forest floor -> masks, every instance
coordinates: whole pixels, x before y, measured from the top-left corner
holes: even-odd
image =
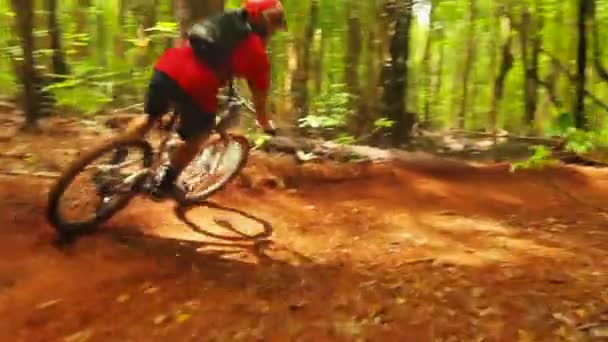
[[[47,190],[53,180],[40,176],[14,175],[14,170],[56,172],[72,160],[76,149],[91,146],[110,133],[65,119],[44,126],[42,134],[13,134],[18,121],[10,115],[0,115],[0,175],[0,255],[0,341],[318,341],[594,341],[608,336],[608,213],[603,209],[608,200],[608,170],[566,166],[540,171],[509,173],[507,164],[472,166],[462,162],[444,163],[438,160],[413,160],[406,164],[351,165],[321,164],[299,166],[281,157],[254,155],[240,180],[212,198],[213,204],[179,209],[170,200],[159,204],[139,197],[95,234],[83,237],[70,246],[60,248],[53,245],[53,231],[44,218]],[[271,188],[260,185],[268,175],[289,179],[284,187]]]

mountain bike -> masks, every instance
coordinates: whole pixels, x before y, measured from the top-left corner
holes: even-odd
[[[137,139],[117,139],[100,145],[85,153],[73,162],[61,175],[50,190],[48,199],[47,218],[59,235],[67,237],[92,231],[100,224],[108,220],[125,207],[138,194],[150,197],[162,175],[162,165],[166,163],[172,152],[173,142],[177,139],[178,113],[174,111],[153,130],[160,134],[160,142],[155,146],[149,138]],[[177,202],[186,205],[202,201],[222,189],[237,176],[247,163],[250,146],[246,137],[238,134],[228,133],[227,129],[235,124],[242,106],[252,109],[246,100],[238,95],[231,85],[228,96],[223,96],[227,103],[216,118],[216,124],[210,137],[193,160],[183,171],[176,183],[180,196],[170,196]],[[88,188],[78,183],[77,178],[90,174],[90,183]],[[70,200],[69,191],[71,187],[75,187],[75,196]],[[81,219],[72,217],[83,214]]]

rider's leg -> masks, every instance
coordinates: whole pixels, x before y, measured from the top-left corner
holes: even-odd
[[[210,113],[203,112],[193,101],[187,99],[179,104],[180,122],[178,133],[181,139],[172,153],[170,163],[165,169],[165,175],[159,187],[163,190],[168,190],[173,187],[175,182],[183,170],[187,167],[197,154],[202,146],[208,138],[215,124],[215,115]]]
[[[155,70],[149,83],[144,106],[144,111],[147,115],[146,116],[138,117],[130,122],[124,134],[124,136],[135,138],[140,138],[144,136],[164,114],[168,112],[170,104],[169,90],[172,85],[167,75],[159,71]]]
[[[187,141],[180,140],[172,154],[170,160],[170,165],[165,165],[165,174],[159,186],[162,190],[170,190],[181,173],[191,162],[199,151],[201,146],[207,139],[209,135],[205,134],[206,135],[201,135],[195,138],[188,139]]]

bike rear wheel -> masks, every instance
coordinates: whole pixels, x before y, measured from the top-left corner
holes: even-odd
[[[220,137],[215,138],[205,145],[205,146],[182,173],[178,182],[183,188],[185,195],[185,201],[188,203],[194,203],[202,201],[222,189],[240,173],[247,163],[250,146],[248,140],[243,136],[229,134],[225,140]]]
[[[48,198],[47,219],[60,235],[68,235],[84,233],[92,230],[99,224],[109,219],[117,212],[126,206],[136,193],[135,189],[136,183],[141,181],[145,172],[151,165],[154,158],[152,148],[149,143],[143,140],[121,139],[104,144],[86,153],[76,160],[61,176],[51,189]],[[92,171],[92,187],[79,183],[79,176],[86,177],[88,171]],[[77,195],[72,199],[69,194],[74,186]],[[83,214],[84,218],[72,218],[76,214]],[[64,204],[68,204],[68,212],[63,212]],[[97,195],[97,201],[90,198]],[[103,161],[99,166],[95,163],[99,161]]]

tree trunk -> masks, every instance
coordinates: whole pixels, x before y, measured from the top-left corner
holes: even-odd
[[[587,121],[585,115],[585,108],[584,104],[585,92],[585,85],[586,77],[585,73],[586,69],[587,44],[586,23],[589,11],[590,0],[579,0],[578,13],[578,20],[577,24],[578,32],[577,59],[576,94],[576,98],[573,111],[574,112],[576,127],[582,129],[587,129]]]
[[[365,45],[367,52],[363,61],[364,69],[362,76],[360,87],[360,93],[361,97],[359,103],[357,116],[359,116],[364,124],[360,129],[364,132],[370,132],[375,128],[371,125],[378,117],[378,90],[381,61],[378,57],[381,52],[382,40],[379,35],[382,31],[378,28],[383,20],[378,15],[378,6],[374,0],[369,6],[370,13],[365,13],[366,17],[370,18],[370,23],[365,33]],[[377,138],[375,134],[370,134],[363,140],[373,142]]]
[[[224,0],[208,0],[204,1],[196,0],[189,0],[190,8],[190,18],[191,22],[195,22],[208,16],[213,15],[224,10]]]
[[[224,0],[207,0],[203,1],[197,0],[176,0],[174,4],[175,6],[175,11],[179,25],[180,37],[182,38],[176,42],[176,45],[181,46],[186,38],[188,30],[193,23],[206,17],[218,13],[224,9]]]
[[[95,52],[97,56],[99,66],[106,67],[108,62],[106,47],[106,28],[105,19],[101,8],[96,8],[97,12],[96,17],[96,38],[97,44]]]
[[[314,88],[316,94],[320,94],[322,90],[323,80],[323,65],[327,43],[326,32],[322,31],[321,30],[318,44],[319,44],[318,50],[315,55],[313,63],[314,81]]]
[[[145,6],[145,14],[143,22],[144,28],[148,28],[153,27],[156,25],[157,21],[157,16],[158,18],[157,12],[159,4],[159,0],[151,0],[148,2],[150,3]]]
[[[407,66],[409,55],[409,50],[410,30],[412,14],[412,0],[399,1],[389,0],[386,5],[389,20],[394,29],[391,39],[390,46],[390,57],[385,62],[381,78],[384,90],[383,95],[384,112],[394,123],[391,132],[391,138],[393,146],[398,146],[408,141],[410,136],[411,130],[415,122],[415,116],[411,113],[407,112],[405,100],[407,97],[407,79],[408,75]]]
[[[501,48],[501,59],[499,71],[494,81],[494,85],[493,96],[491,104],[490,118],[490,125],[493,131],[496,132],[497,126],[497,119],[499,108],[504,92],[504,85],[506,77],[512,68],[514,61],[514,57],[511,51],[512,41],[512,27],[509,20],[509,26],[507,30],[507,37]]]
[[[292,90],[293,108],[296,113],[296,118],[301,118],[308,115],[309,107],[309,99],[308,82],[310,73],[311,55],[311,46],[314,34],[314,31],[318,24],[319,10],[319,0],[313,0],[310,6],[309,21],[306,27],[304,36],[296,46],[297,56],[297,66],[292,78]]]
[[[80,34],[90,35],[88,28],[88,20],[89,10],[91,6],[91,0],[77,0],[77,5],[74,9],[74,17],[76,24],[76,32]],[[77,56],[84,59],[88,57],[91,53],[92,46],[88,45],[84,45],[75,47],[77,51]]]
[[[537,17],[533,19],[527,7],[523,8],[520,26],[520,44],[522,53],[521,55],[524,74],[524,94],[525,116],[525,122],[528,126],[534,123],[538,97],[538,59],[541,48],[541,43],[540,32],[542,28],[542,16],[539,5],[537,8]]]
[[[463,76],[461,85],[463,92],[458,120],[458,126],[460,129],[464,129],[466,116],[468,97],[468,86],[470,74],[473,65],[475,48],[474,35],[475,34],[474,27],[475,21],[477,16],[476,0],[469,0],[470,2],[469,15],[468,22],[467,45],[465,54]]]
[[[433,103],[432,108],[436,111],[440,101],[441,97],[441,93],[443,78],[443,70],[445,51],[444,37],[444,33],[443,28],[439,28],[437,40],[439,47],[439,56],[434,74],[435,74],[435,79],[433,94]]]
[[[541,51],[551,58],[559,69],[560,73],[564,73],[567,76],[571,83],[577,83],[577,78],[578,78],[576,73],[572,73],[568,70],[567,66],[561,63],[555,56],[544,50]],[[583,94],[590,99],[597,105],[608,111],[608,104],[604,103],[599,97],[594,94],[590,92],[587,88],[583,87],[584,89]]]
[[[349,107],[354,110],[357,108],[360,101],[361,89],[360,91],[359,69],[362,46],[361,22],[359,16],[358,2],[354,2],[348,8],[347,42],[346,51],[344,59],[344,79],[348,92],[351,97]],[[361,115],[353,115],[349,120],[350,126],[352,127],[351,131],[358,135],[365,124],[365,117]]]
[[[24,109],[26,118],[25,124],[23,128],[26,130],[33,130],[37,128],[37,124],[40,109],[39,102],[40,99],[36,90],[36,79],[34,55],[34,39],[33,35],[34,5],[34,0],[11,0],[13,8],[16,14],[16,27],[21,41],[21,45],[23,53],[23,61],[20,67],[19,78],[23,86]]]
[[[434,20],[434,16],[436,4],[436,0],[431,0],[431,6],[429,18],[428,34],[425,46],[423,58],[423,74],[424,80],[423,103],[424,103],[422,112],[423,112],[425,122],[430,122],[430,103],[432,83],[431,60],[431,50],[433,42],[433,39],[435,35],[433,27]]]
[[[50,48],[53,50],[52,61],[52,73],[59,75],[67,75],[69,71],[66,61],[61,42],[61,32],[57,16],[57,0],[47,0],[46,5],[48,13],[48,27],[51,44]]]
[[[604,82],[608,82],[608,72],[602,63],[601,59],[602,51],[600,44],[600,40],[599,27],[597,15],[596,10],[596,0],[590,0],[589,19],[592,24],[593,57],[594,67],[598,75]]]
[[[126,0],[120,0],[118,10],[118,19],[119,31],[115,37],[116,58],[123,59],[125,58],[125,41],[124,43],[125,34],[122,29],[125,24],[125,19],[127,10],[126,5]]]

